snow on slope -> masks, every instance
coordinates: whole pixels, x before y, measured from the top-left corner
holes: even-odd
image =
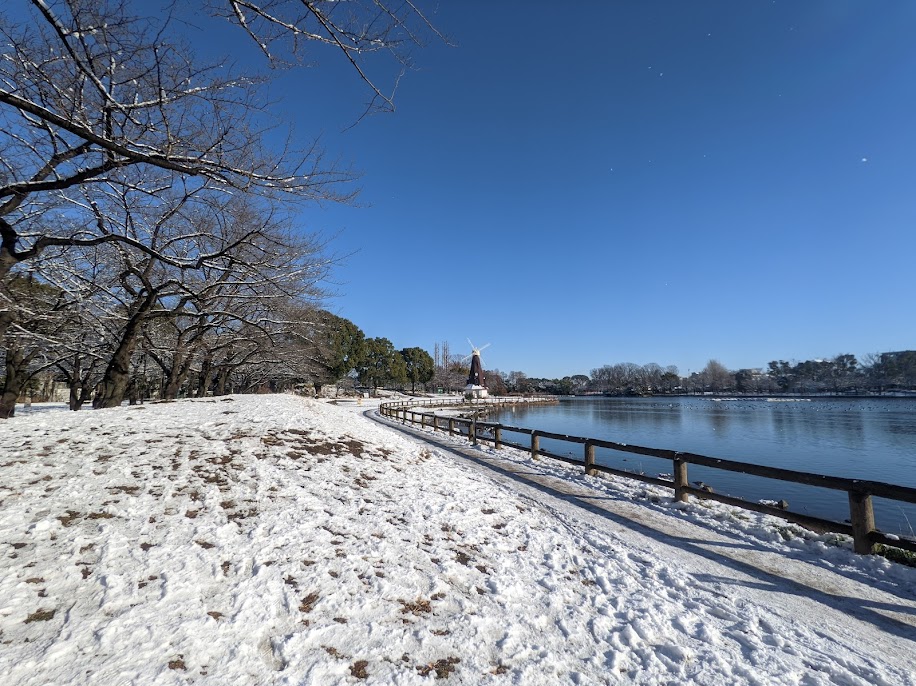
[[[622,535],[577,527],[545,506],[442,452],[342,408],[288,396],[235,396],[98,411],[37,413],[0,423],[0,679],[3,684],[231,684],[428,683],[437,679],[466,684],[640,683],[761,684],[912,684],[915,660],[891,660],[870,652],[861,637],[813,629],[768,607],[701,586],[672,559],[655,559]],[[908,584],[912,570],[870,560],[862,569],[886,584]]]

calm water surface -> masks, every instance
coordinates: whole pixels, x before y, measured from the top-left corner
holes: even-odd
[[[758,399],[722,400],[688,398],[562,398],[559,405],[504,410],[497,418],[502,424],[687,452],[820,474],[880,481],[916,488],[916,400],[895,398],[829,399],[789,402]],[[794,484],[689,465],[690,481],[703,481],[719,492],[748,499],[788,500],[792,511],[842,521],[849,518],[846,492]],[[911,535],[916,527],[916,505],[875,499],[876,524],[884,532]],[[655,475],[673,471],[669,460],[599,450],[595,458],[606,465]],[[581,457],[581,446],[542,440],[542,448]],[[508,440],[527,444],[526,436],[507,434]]]

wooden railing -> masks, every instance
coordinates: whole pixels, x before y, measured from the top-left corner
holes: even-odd
[[[422,398],[383,403],[380,408],[385,408],[390,412],[396,410],[417,407],[453,407],[465,409],[469,411],[480,411],[493,409],[497,410],[502,407],[530,404],[557,403],[556,396],[540,395],[531,396],[516,396],[477,398],[472,399],[458,398]],[[392,416],[383,410],[382,414],[386,416]]]
[[[855,553],[872,554],[876,543],[916,552],[916,538],[887,536],[876,528],[872,496],[901,502],[916,503],[916,489],[880,482],[823,475],[705,456],[692,453],[643,447],[610,441],[562,434],[483,421],[476,417],[446,416],[414,411],[417,406],[430,407],[462,406],[474,411],[489,403],[495,406],[518,404],[518,399],[488,399],[484,401],[411,401],[381,404],[380,413],[385,417],[465,436],[474,444],[483,441],[491,441],[496,449],[505,446],[530,451],[532,458],[543,456],[584,467],[586,475],[609,474],[674,489],[674,499],[686,503],[690,495],[776,516],[819,531],[842,533],[851,536]],[[850,518],[848,523],[819,518],[690,486],[688,479],[688,464],[847,492]],[[600,448],[658,458],[671,461],[673,469],[673,481],[597,464],[595,458],[595,448]],[[548,451],[540,447],[541,437],[583,446],[581,459]],[[530,435],[530,442],[526,445],[505,440],[504,432]]]

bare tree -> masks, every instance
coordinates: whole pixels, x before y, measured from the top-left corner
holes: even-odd
[[[270,149],[265,135],[275,124],[263,115],[269,104],[263,94],[264,77],[237,73],[225,61],[203,65],[173,27],[171,15],[159,20],[135,15],[126,0],[67,0],[52,5],[44,0],[21,0],[32,12],[31,21],[17,26],[10,16],[0,15],[3,58],[0,62],[0,149],[4,165],[0,174],[0,279],[15,264],[32,257],[50,245],[93,244],[118,238],[51,231],[49,222],[39,221],[48,208],[47,194],[101,181],[117,182],[120,169],[145,164],[191,179],[205,180],[248,192],[289,194],[295,198],[345,200],[352,196],[337,187],[353,175],[325,162],[318,147]],[[382,0],[204,0],[211,14],[231,21],[253,39],[272,65],[304,63],[307,45],[327,45],[345,58],[372,93],[366,111],[393,110],[393,93],[401,74],[410,64],[410,48],[422,45],[426,35],[442,36],[414,3]],[[383,91],[365,61],[378,54],[391,56],[399,67],[391,88]]]
[[[445,42],[449,42],[414,2],[381,0],[207,0],[206,4],[214,15],[225,19],[242,28],[257,45],[272,65],[300,64],[309,58],[308,48],[318,44],[339,51],[368,89],[370,95],[363,116],[375,112],[394,111],[394,95],[401,77],[412,65],[411,49],[424,46],[426,36],[435,36]],[[395,68],[387,86],[371,75],[378,70],[370,69],[369,60],[387,56]]]
[[[262,194],[282,194],[299,199],[346,200],[350,194],[338,192],[337,183],[353,178],[331,165],[325,166],[318,148],[269,150],[264,137],[270,127],[264,116],[265,103],[257,79],[236,75],[222,64],[199,65],[187,44],[169,32],[168,20],[158,23],[131,15],[126,2],[67,2],[51,7],[41,0],[31,0],[38,11],[37,22],[21,27],[0,24],[0,33],[6,42],[0,73],[0,121],[7,135],[2,139],[3,171],[0,187],[0,275],[51,245],[92,245],[124,239],[108,234],[94,234],[69,223],[63,231],[47,215],[55,210],[54,194],[88,184],[123,184],[122,170],[143,165],[176,174],[182,178]]]
[[[16,265],[32,261],[52,247],[70,250],[117,244],[179,268],[200,268],[200,254],[166,254],[142,238],[111,230],[95,219],[94,194],[129,189],[151,195],[180,184],[189,195],[203,188],[293,202],[326,200],[347,202],[354,194],[340,185],[353,179],[353,174],[325,161],[318,146],[270,148],[266,136],[276,125],[267,115],[260,79],[238,74],[223,64],[202,65],[171,28],[168,18],[159,22],[133,15],[125,1],[70,0],[52,5],[40,0],[31,0],[35,21],[16,26],[8,15],[0,15],[0,192],[0,336],[13,322],[15,312],[5,278]]]
[[[0,15],[0,328],[7,364],[19,371],[33,364],[34,355],[4,336],[11,326],[21,335],[31,327],[17,306],[12,284],[26,269],[69,295],[68,303],[83,313],[83,290],[97,279],[104,286],[92,296],[88,314],[108,333],[110,348],[98,400],[103,407],[121,402],[127,386],[140,378],[132,359],[142,333],[152,320],[194,321],[193,348],[178,366],[174,381],[196,372],[203,387],[215,376],[221,389],[229,382],[229,371],[258,357],[248,349],[252,330],[274,342],[281,326],[269,304],[283,298],[317,299],[315,283],[326,274],[329,262],[315,238],[296,239],[286,228],[289,209],[301,201],[350,201],[352,173],[325,159],[317,146],[268,145],[278,136],[263,87],[269,79],[236,71],[226,61],[203,64],[176,30],[172,15],[159,19],[137,16],[127,0],[20,0],[32,15],[19,25],[11,13]],[[379,52],[396,58],[398,77],[409,64],[409,50],[434,28],[411,2],[391,4],[380,0],[202,0],[211,15],[231,20],[255,41],[273,65],[302,63],[306,45],[328,45],[348,61],[371,92],[367,111],[392,109],[393,89],[383,91],[365,61]],[[78,408],[98,371],[98,341],[71,334],[70,346],[55,349],[56,365],[71,386],[71,405]],[[69,270],[66,279],[29,265],[57,260]],[[7,400],[24,377],[18,372],[4,375]],[[225,339],[245,328],[249,338],[233,346]],[[215,278],[217,293],[204,286]]]
[[[128,240],[96,246],[91,255],[99,263],[83,271],[105,287],[94,301],[110,334],[111,350],[94,404],[100,408],[121,404],[131,383],[133,354],[146,329],[158,320],[154,336],[148,336],[147,353],[163,365],[154,342],[165,338],[172,362],[163,392],[173,397],[192,369],[202,335],[239,320],[267,331],[274,327],[272,303],[293,297],[320,298],[320,284],[334,260],[323,254],[324,244],[316,238],[297,235],[272,203],[244,195],[235,197],[209,192],[209,187],[163,186],[154,195],[143,191],[150,179],[140,178],[135,184],[95,189],[73,204],[74,210],[90,213],[100,233],[116,234]],[[134,246],[141,243],[151,248],[147,251]]]
[[[711,359],[700,373],[702,378],[703,383],[706,389],[715,392],[727,390],[734,388],[734,374],[730,372],[722,363],[715,359]]]

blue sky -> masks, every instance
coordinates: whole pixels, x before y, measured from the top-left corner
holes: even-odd
[[[304,230],[335,234],[334,251],[352,255],[335,271],[337,293],[330,309],[358,324],[369,337],[386,336],[399,348],[449,341],[453,352],[489,342],[484,367],[558,378],[617,362],[675,364],[684,375],[716,357],[731,369],[765,366],[770,359],[806,359],[916,348],[916,237],[916,3],[815,0],[804,2],[586,2],[568,5],[533,1],[440,3],[433,22],[458,45],[435,44],[414,54],[418,69],[402,79],[393,115],[372,116],[350,130],[366,94],[334,54],[315,52],[316,68],[287,74],[273,89],[279,114],[292,120],[302,138],[321,134],[324,148],[362,172],[360,207],[312,207],[299,217]]]

